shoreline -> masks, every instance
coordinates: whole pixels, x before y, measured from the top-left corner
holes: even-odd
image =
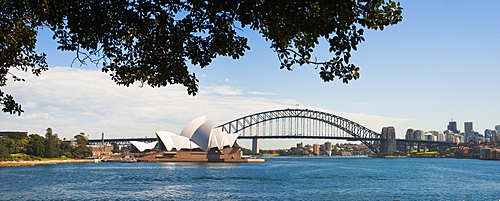
[[[15,166],[24,166],[43,165],[53,164],[72,163],[84,163],[97,162],[101,162],[101,160],[99,159],[81,159],[79,160],[58,160],[38,161],[0,161],[0,167]]]

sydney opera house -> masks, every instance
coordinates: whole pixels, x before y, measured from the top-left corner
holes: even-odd
[[[214,119],[208,120],[203,116],[193,120],[187,125],[183,129],[179,135],[166,131],[160,131],[156,132],[157,141],[151,143],[137,142],[139,141],[131,142],[134,148],[141,152],[150,151],[136,160],[145,162],[172,162],[176,161],[205,162],[263,162],[263,159],[250,159],[243,157],[241,149],[236,143],[236,139],[238,138],[238,134],[229,134],[223,131],[222,128],[213,128]]]

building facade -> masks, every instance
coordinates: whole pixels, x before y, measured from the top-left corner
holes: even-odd
[[[410,128],[408,129],[407,129],[405,137],[406,140],[413,140],[414,138],[414,134],[415,130],[411,128]]]
[[[313,154],[316,155],[320,155],[320,144],[315,143],[314,145],[313,143]]]
[[[454,132],[452,133],[457,133],[461,132],[457,129],[457,122],[453,121],[449,122],[449,123],[447,127],[447,130],[450,130]]]
[[[469,136],[471,131],[473,131],[473,122],[464,122],[464,128],[465,140],[468,141],[469,141]]]

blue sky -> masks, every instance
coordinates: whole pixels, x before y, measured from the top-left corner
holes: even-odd
[[[499,37],[500,1],[401,1],[403,8],[403,21],[382,31],[365,31],[365,41],[359,45],[351,60],[361,68],[361,78],[346,85],[339,81],[325,83],[319,78],[318,71],[314,66],[295,67],[293,71],[280,70],[276,54],[269,48],[269,44],[257,33],[246,30],[240,33],[249,38],[251,48],[242,59],[219,58],[206,68],[193,67],[189,70],[196,73],[200,80],[200,94],[194,98],[187,95],[186,90],[181,86],[169,86],[165,88],[131,87],[116,86],[97,66],[81,66],[77,63],[71,64],[75,56],[74,52],[58,52],[49,32],[41,30],[37,50],[46,52],[51,69],[38,77],[21,73],[27,82],[9,82],[7,87],[1,89],[11,94],[22,104],[26,112],[20,117],[0,113],[0,130],[21,130],[43,134],[48,126],[61,136],[71,137],[80,132],[84,132],[97,139],[103,131],[107,136],[115,138],[153,136],[155,131],[165,130],[177,133],[192,119],[204,115],[216,118],[216,123],[220,124],[242,116],[268,110],[300,107],[330,112],[348,118],[379,132],[383,126],[395,125],[398,137],[402,138],[407,128],[444,131],[452,116],[458,123],[459,129],[463,130],[463,121],[474,121],[474,129],[480,132],[499,124],[500,76]],[[262,148],[284,148],[292,146],[301,141],[307,143],[311,140],[288,140],[284,141],[262,141]],[[330,57],[325,44],[321,44],[313,55],[322,60]],[[245,147],[248,142],[241,142]]]

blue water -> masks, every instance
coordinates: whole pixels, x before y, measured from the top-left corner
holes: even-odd
[[[0,167],[0,200],[154,200],[326,200],[500,200],[500,161],[487,161],[467,159],[406,158],[402,159],[387,159],[356,157],[271,157],[264,163],[247,163],[239,164],[217,163],[93,163],[65,164],[13,167]]]

